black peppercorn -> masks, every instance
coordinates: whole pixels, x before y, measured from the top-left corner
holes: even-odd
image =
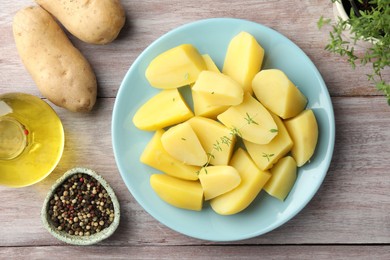
[[[53,225],[60,231],[66,232],[70,235],[83,236],[89,236],[99,232],[103,229],[108,227],[114,220],[114,216],[113,204],[106,191],[96,179],[87,174],[78,173],[65,180],[63,184],[56,189],[53,196],[50,200],[48,211],[49,216]]]

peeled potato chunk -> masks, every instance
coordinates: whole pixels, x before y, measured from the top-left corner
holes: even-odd
[[[205,117],[212,119],[216,119],[218,115],[225,111],[229,108],[229,106],[215,105],[210,104],[210,103],[202,94],[195,91],[192,91],[192,96],[194,109],[194,113],[196,116],[200,116]]]
[[[194,92],[198,92],[200,96],[201,95],[212,105],[237,105],[242,102],[244,93],[242,87],[236,82],[228,76],[217,72],[204,70],[200,74],[192,89]]]
[[[202,57],[194,46],[190,44],[183,44],[166,51],[154,58],[146,69],[145,75],[151,86],[162,89],[166,89],[177,88],[194,83],[197,79],[200,72],[206,69],[206,65]]]
[[[256,74],[252,82],[253,91],[258,100],[268,109],[277,115],[284,119],[288,119],[297,115],[302,111],[303,111],[307,103],[307,99],[282,71],[277,69],[266,69],[268,70],[263,70]]]
[[[215,212],[222,215],[231,215],[240,212],[249,206],[259,193],[265,184],[272,175],[267,171],[261,171],[251,159],[247,152],[240,148],[235,153],[232,158],[230,165],[234,167],[239,173],[241,177],[241,183],[234,189],[215,198],[210,201],[210,205]]]
[[[215,63],[212,59],[209,54],[203,54],[202,57],[206,65],[206,70],[210,71],[219,72],[220,72],[219,68],[217,67]]]
[[[229,76],[237,82],[243,87],[246,92],[252,93],[252,80],[256,73],[260,71],[262,64],[264,56],[264,50],[257,41],[252,35],[246,32],[241,32],[237,35],[230,41],[226,55],[222,72]]]
[[[230,191],[235,188],[240,184],[241,180],[240,174],[238,172],[234,167],[226,165],[220,165],[218,166],[210,166],[202,168],[199,174],[199,179],[204,192],[204,196],[205,200],[209,200],[214,198],[220,195]]]
[[[300,167],[306,163],[311,158],[314,153],[317,144],[318,138],[318,127],[316,119],[314,114],[312,110],[308,109],[302,112],[297,116],[285,121],[285,125],[293,141],[294,145],[291,151],[292,155],[296,162],[298,167]]]
[[[203,199],[203,189],[198,181],[191,181],[178,179],[165,174],[153,174],[150,178],[150,183],[152,188],[162,200],[176,207],[190,210],[199,211],[202,209]]]
[[[257,144],[244,140],[244,144],[248,152],[258,167],[262,170],[266,170],[272,167],[277,161],[291,150],[293,143],[285,126],[281,119],[277,115],[270,113],[278,127],[277,135],[267,144]]]
[[[251,142],[259,144],[268,144],[277,134],[278,128],[273,118],[266,108],[248,93],[245,93],[243,102],[239,105],[231,107],[217,117],[219,121],[244,139]]]
[[[199,172],[201,168],[200,167],[188,165],[174,158],[170,155],[167,152],[163,147],[161,142],[161,138],[165,130],[161,129],[157,130],[145,148],[140,158],[141,162],[147,165],[174,177],[187,180],[197,180],[198,176],[197,172]]]
[[[287,196],[292,188],[296,180],[297,176],[296,172],[297,170],[297,166],[295,160],[290,156],[286,156],[278,161],[273,167],[270,171],[272,176],[269,180],[264,187],[264,190],[270,195],[282,201],[284,201]]]
[[[203,148],[209,156],[209,163],[213,165],[227,165],[230,159],[236,142],[236,138],[227,127],[220,123],[214,120],[202,117],[196,116],[187,121],[195,132]]]
[[[194,114],[197,116],[201,116],[213,119],[216,119],[217,115],[225,111],[229,106],[219,105],[214,105],[207,100],[209,99],[206,98],[201,94],[197,92],[192,90],[192,94],[194,110]],[[210,71],[214,71],[215,72],[220,73],[220,71],[212,59],[208,54],[207,54],[202,55],[202,56],[206,64],[206,69]]]
[[[161,129],[166,127],[172,125],[183,122],[190,118],[194,116],[191,110],[186,103],[177,89],[172,89],[168,90],[163,90],[154,96],[145,103],[138,109],[133,118],[133,122],[136,127],[142,130],[146,130],[151,131]]]
[[[164,148],[171,156],[180,161],[186,164],[191,165],[198,166],[202,166],[206,164],[208,159],[207,155],[200,142],[196,134],[188,122],[185,122],[174,126],[170,128],[162,135],[161,140],[162,144]]]

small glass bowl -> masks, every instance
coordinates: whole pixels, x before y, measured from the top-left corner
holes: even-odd
[[[54,237],[64,242],[75,245],[91,245],[99,242],[107,238],[113,234],[117,228],[119,224],[120,218],[120,208],[118,200],[113,190],[110,186],[102,177],[92,170],[90,169],[80,167],[76,167],[66,172],[63,176],[59,178],[51,188],[46,197],[44,201],[43,207],[41,211],[41,219],[44,226]],[[79,173],[84,174],[90,175],[102,185],[105,189],[110,197],[114,207],[114,219],[112,223],[107,227],[96,233],[88,236],[83,236],[71,235],[63,231],[57,229],[52,223],[49,216],[48,211],[50,201],[56,190],[62,183],[72,176]]]

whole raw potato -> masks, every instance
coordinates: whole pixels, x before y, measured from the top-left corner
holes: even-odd
[[[90,65],[83,55],[73,45],[51,15],[41,7],[36,6],[34,7],[28,7],[17,12],[13,21],[13,30],[16,46],[23,63],[32,77],[43,96],[47,98],[56,105],[75,112],[82,112],[91,110],[94,105],[96,100],[97,88],[96,77]]]
[[[112,42],[118,35],[125,22],[125,12],[121,4],[120,0],[40,0],[35,0],[35,2],[45,9],[58,19],[61,24],[71,33],[79,39],[88,43],[97,44],[106,44]]]

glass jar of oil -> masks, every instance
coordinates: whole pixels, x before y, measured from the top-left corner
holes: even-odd
[[[62,155],[64,144],[64,133],[61,121],[54,110],[45,102],[36,96],[22,93],[9,93],[0,95],[0,185],[15,187],[21,187],[31,185],[41,180],[51,173],[58,163]]]

